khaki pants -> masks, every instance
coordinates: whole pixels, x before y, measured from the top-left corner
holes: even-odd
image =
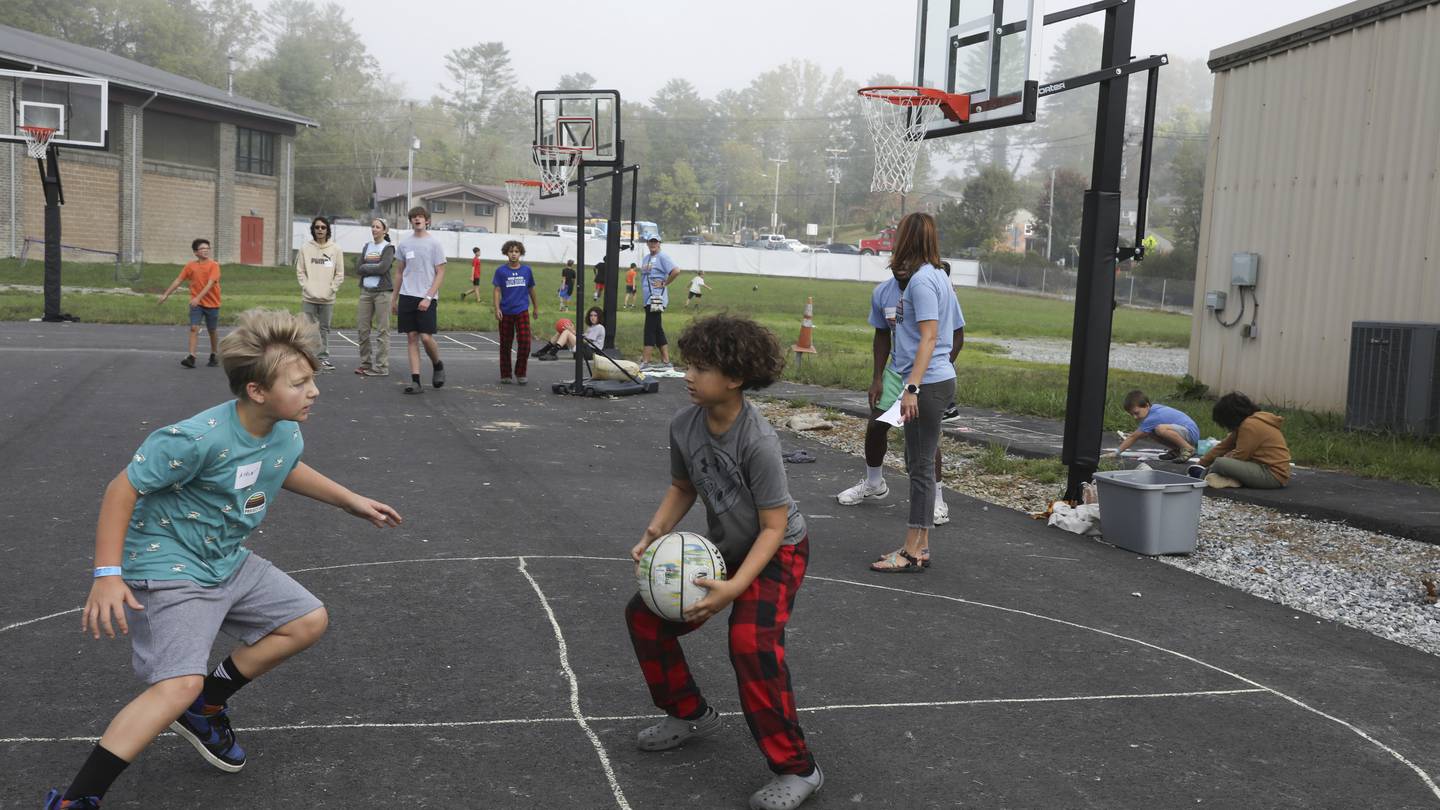
[[[1277,479],[1268,467],[1257,462],[1247,461],[1227,457],[1223,457],[1215,460],[1208,472],[1225,476],[1239,481],[1245,488],[1270,489],[1280,488],[1285,485]]]
[[[312,319],[318,325],[320,337],[320,350],[318,356],[321,360],[328,360],[329,354],[329,340],[334,303],[315,303],[302,301],[302,314]]]
[[[357,331],[360,367],[381,374],[388,374],[388,341],[392,296],[392,290],[361,290],[357,308]],[[372,323],[376,324],[373,328],[373,345],[372,340]]]

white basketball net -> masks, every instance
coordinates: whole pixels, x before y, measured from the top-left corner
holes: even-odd
[[[541,190],[543,194],[564,196],[568,194],[569,185],[578,166],[577,154],[572,150],[542,145],[534,147],[535,161],[539,169],[540,174]]]
[[[56,130],[42,127],[20,127],[19,131],[25,138],[28,157],[36,159],[41,159],[45,157],[49,142]]]
[[[875,146],[875,160],[871,191],[876,192],[906,193],[911,190],[913,175],[919,151],[929,124],[942,114],[938,100],[922,97],[917,93],[914,97],[896,101],[890,99],[902,97],[904,91],[900,89],[886,90],[887,98],[862,94],[863,105]]]
[[[510,209],[510,222],[517,224],[529,223],[529,208],[541,184],[533,181],[513,180],[506,180],[505,187]]]

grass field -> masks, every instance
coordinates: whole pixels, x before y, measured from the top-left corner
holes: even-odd
[[[708,274],[704,313],[727,309],[748,315],[775,331],[786,344],[795,338],[806,297],[815,297],[815,343],[821,353],[787,369],[787,379],[863,391],[869,384],[872,329],[865,321],[872,283]],[[1440,486],[1440,442],[1345,432],[1341,416],[1276,408],[1287,419],[1286,432],[1296,463]],[[960,404],[1050,418],[1063,418],[1069,376],[1066,367],[1011,360],[995,347],[970,343],[959,359],[957,393]],[[145,265],[134,285],[116,285],[110,266],[75,264],[65,266],[64,282],[67,287],[109,288],[115,292],[65,295],[63,309],[88,322],[168,324],[186,323],[186,298],[179,292],[161,307],[155,299],[179,272],[175,265]],[[961,289],[960,298],[968,324],[967,337],[1070,338],[1073,303],[978,289]],[[1136,387],[1194,417],[1206,437],[1224,435],[1209,419],[1212,400],[1195,396],[1179,377],[1115,370],[1108,374],[1107,430],[1133,430],[1134,422],[1119,406],[1124,393]],[[237,313],[256,306],[298,309],[299,297],[293,270],[286,268],[232,267],[223,276],[222,322],[230,322]],[[1114,341],[1180,348],[1188,345],[1191,321],[1186,315],[1123,308],[1115,312]],[[469,262],[456,261],[444,281],[438,320],[442,330],[493,331],[496,327],[489,306],[458,302],[459,294],[470,286]],[[561,274],[557,265],[534,265],[543,316],[537,335],[548,333],[548,321],[559,316],[554,295]],[[42,306],[38,292],[0,291],[0,320],[21,320],[39,316]],[[625,356],[638,356],[643,315],[636,309],[619,312],[617,340]],[[686,274],[674,288],[665,326],[672,342],[696,313],[684,309]],[[15,260],[0,260],[0,285],[40,285],[42,271],[38,261],[21,268]],[[347,328],[355,323],[356,287],[348,281],[336,304],[334,323]]]

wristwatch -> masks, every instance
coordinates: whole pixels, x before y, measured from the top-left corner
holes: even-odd
[[[916,395],[920,392],[920,387],[915,384],[906,384],[904,388],[905,393]]]

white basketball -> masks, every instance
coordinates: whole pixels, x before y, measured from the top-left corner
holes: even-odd
[[[707,595],[707,589],[694,584],[695,579],[725,580],[727,576],[726,564],[718,549],[704,537],[692,532],[672,532],[655,540],[642,555],[637,571],[637,583],[642,600],[653,613],[669,621],[683,622],[683,612]]]

